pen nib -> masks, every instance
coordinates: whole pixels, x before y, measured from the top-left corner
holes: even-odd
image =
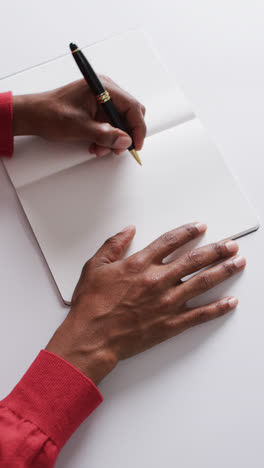
[[[134,158],[138,163],[138,164],[142,166],[142,163],[138,154],[136,150],[134,149],[132,150],[130,150],[130,152]]]

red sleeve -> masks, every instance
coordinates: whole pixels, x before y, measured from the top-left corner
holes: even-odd
[[[13,127],[12,129],[13,121],[13,113],[12,92],[7,92],[5,93],[0,93],[0,156],[12,156],[13,152]]]
[[[70,364],[54,354],[47,351],[41,351],[27,372],[9,395],[0,402],[0,467],[5,468],[13,467],[20,468],[52,468],[60,450],[71,435],[84,420],[102,401],[102,396],[93,382]]]

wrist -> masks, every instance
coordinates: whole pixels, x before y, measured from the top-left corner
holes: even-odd
[[[37,129],[38,123],[38,109],[39,111],[38,94],[29,94],[27,95],[23,95],[13,96],[13,135],[16,136],[37,135],[38,133]]]
[[[71,364],[89,378],[97,385],[101,382],[105,376],[111,372],[117,364],[118,360],[117,356],[109,349],[105,346],[93,344],[89,344],[86,333],[79,330],[80,327],[67,317],[51,339],[46,348],[46,350],[51,352],[59,356]]]

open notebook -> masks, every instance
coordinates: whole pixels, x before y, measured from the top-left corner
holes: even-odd
[[[206,131],[160,61],[144,32],[136,31],[112,38],[82,49],[97,71],[108,75],[142,102],[147,108],[146,119],[148,133],[144,147],[140,154],[143,166],[139,166],[128,152],[120,156],[111,155],[97,159],[91,156],[83,145],[62,145],[51,143],[32,137],[16,138],[14,158],[3,161],[17,194],[64,301],[69,302],[84,263],[107,238],[129,224],[137,225],[137,234],[127,254],[140,249],[162,233],[186,222],[198,221],[207,223],[209,228],[202,243],[229,237],[234,238],[256,229],[259,225],[256,216],[218,152],[210,140]],[[0,81],[0,91],[12,90],[14,94],[39,92],[58,87],[81,77],[72,57],[67,55]]]

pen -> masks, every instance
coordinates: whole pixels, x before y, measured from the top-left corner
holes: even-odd
[[[104,87],[88,61],[83,53],[76,44],[71,43],[70,48],[77,65],[96,98],[98,102],[102,105],[104,110],[112,125],[116,128],[118,128],[129,134],[122,121],[120,116],[115,108],[110,95],[108,91]],[[138,163],[142,165],[141,161],[132,140],[132,145],[128,149]]]

